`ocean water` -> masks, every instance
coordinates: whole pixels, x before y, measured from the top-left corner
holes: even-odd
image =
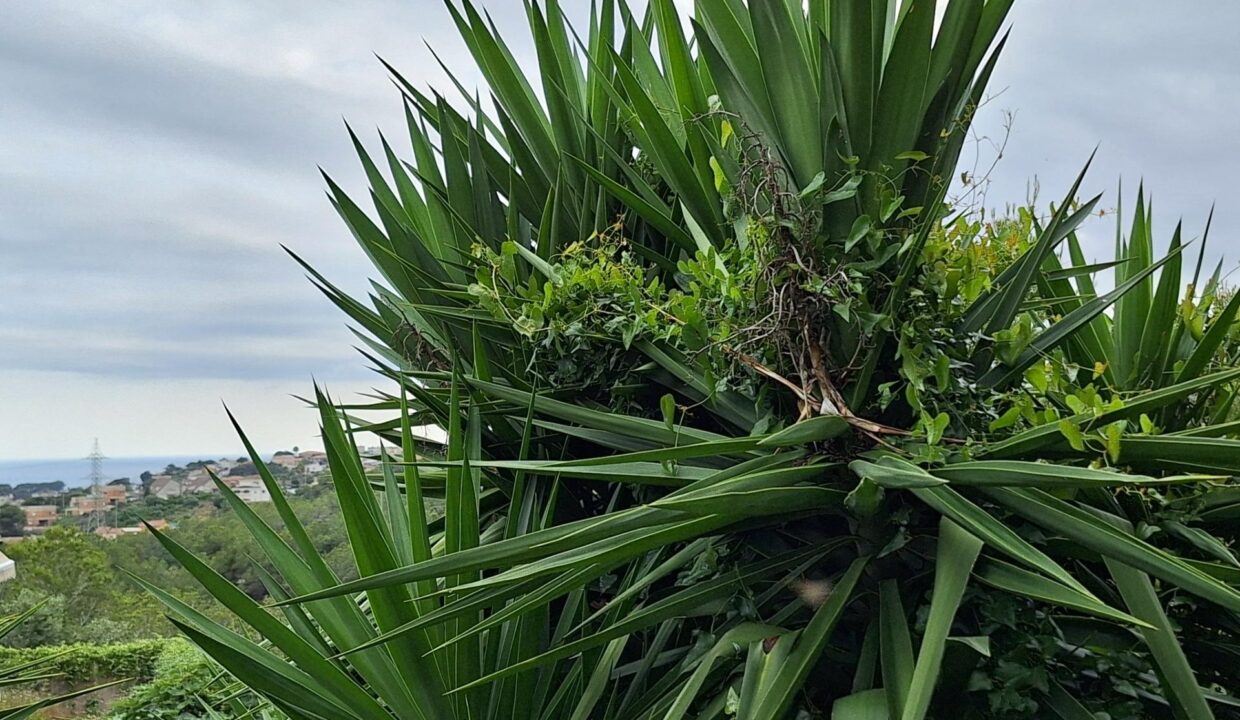
[[[16,485],[22,483],[63,481],[67,487],[83,487],[89,485],[91,461],[84,459],[44,459],[0,460],[0,484]],[[128,457],[107,458],[103,462],[104,477],[108,480],[127,477],[136,482],[143,471],[158,473],[169,464],[184,466],[188,462],[226,457],[237,458],[244,453],[208,454],[199,455]]]

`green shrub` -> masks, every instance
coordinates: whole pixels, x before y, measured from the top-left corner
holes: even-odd
[[[133,679],[140,682],[149,680],[153,677],[157,660],[169,644],[184,646],[183,642],[177,639],[161,639],[99,645],[83,643],[68,645],[52,645],[29,648],[0,648],[0,665],[12,665],[44,660],[42,667],[63,676],[61,680],[74,684],[119,679]]]
[[[166,643],[154,664],[153,675],[148,682],[134,687],[125,698],[114,704],[108,716],[108,720],[181,720],[253,717],[257,720],[283,720],[284,716],[264,705],[257,696],[245,691],[222,672],[219,666],[190,643],[180,640]]]
[[[93,692],[117,681],[93,686],[87,685],[56,696],[50,696],[37,690],[47,681],[61,679],[56,664],[72,653],[71,649],[58,654],[33,650],[8,650],[6,656],[0,656],[0,706],[0,716],[6,720],[26,720],[42,709]],[[38,610],[37,606],[14,615],[0,616],[0,638],[7,636]]]
[[[114,705],[109,716],[115,720],[177,720],[206,717],[199,696],[209,694],[209,687],[218,675],[218,667],[190,643],[183,641],[171,641],[163,646],[145,683],[134,687],[125,698]]]

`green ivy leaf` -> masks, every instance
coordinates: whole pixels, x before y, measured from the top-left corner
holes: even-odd
[[[811,180],[799,193],[800,199],[805,199],[822,188],[825,182],[826,178],[825,172],[819,171]]]
[[[1127,422],[1122,420],[1108,424],[1104,427],[1102,432],[1105,442],[1107,454],[1111,462],[1115,463],[1119,462],[1122,435]]]
[[[1032,366],[1025,372],[1025,379],[1040,393],[1045,394],[1049,386],[1049,381],[1046,366],[1040,363]]]
[[[822,204],[826,205],[855,197],[862,180],[861,175],[854,175],[849,178],[840,188],[826,193],[822,198]]]
[[[946,412],[941,412],[932,419],[926,427],[927,431],[927,442],[931,445],[937,445],[942,438],[945,431],[950,422],[950,418]]]
[[[676,405],[674,396],[669,393],[663,395],[660,400],[660,405],[664,422],[668,430],[675,431],[675,425]]]
[[[1058,427],[1062,435],[1066,438],[1073,449],[1079,451],[1084,451],[1086,448],[1083,435],[1079,426],[1074,422],[1068,419],[1063,419],[1058,422]]]
[[[868,216],[862,215],[854,222],[845,243],[845,252],[851,251],[856,244],[866,237],[872,227],[872,221]]]
[[[989,424],[988,428],[991,432],[1012,426],[1019,420],[1023,412],[1023,408],[1019,405],[1014,405]]]
[[[950,379],[950,359],[945,355],[939,355],[935,362],[934,372],[938,389],[945,391],[949,389]]]
[[[895,212],[903,203],[905,199],[905,195],[900,195],[890,199],[883,207],[879,218],[884,222],[888,221]]]
[[[881,505],[884,492],[881,486],[870,480],[863,478],[845,499],[845,507],[856,516],[862,518],[871,517],[877,512]]]

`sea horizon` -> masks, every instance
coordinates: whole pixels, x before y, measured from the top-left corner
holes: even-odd
[[[68,487],[84,487],[90,484],[91,461],[87,458],[26,458],[8,460],[0,459],[0,484],[16,485],[24,483],[37,483],[61,481]],[[214,460],[222,458],[237,458],[245,455],[244,451],[233,452],[117,457],[110,457],[103,460],[103,473],[105,482],[126,477],[136,483],[141,473],[147,471],[157,473],[170,464],[183,466],[187,463],[199,460]]]

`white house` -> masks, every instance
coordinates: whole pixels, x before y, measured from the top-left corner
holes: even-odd
[[[182,493],[182,488],[181,483],[169,476],[165,475],[161,475],[156,477],[151,484],[149,490],[149,494],[158,498],[163,499],[180,496]]]
[[[237,496],[246,503],[267,502],[271,502],[271,496],[266,487],[258,476],[242,477],[233,487],[233,489]]]
[[[0,552],[0,582],[10,581],[16,577],[16,566],[15,562]]]
[[[297,457],[300,461],[300,469],[307,474],[313,474],[321,472],[327,469],[328,465],[326,453],[322,451],[312,450],[307,450],[299,453]]]

